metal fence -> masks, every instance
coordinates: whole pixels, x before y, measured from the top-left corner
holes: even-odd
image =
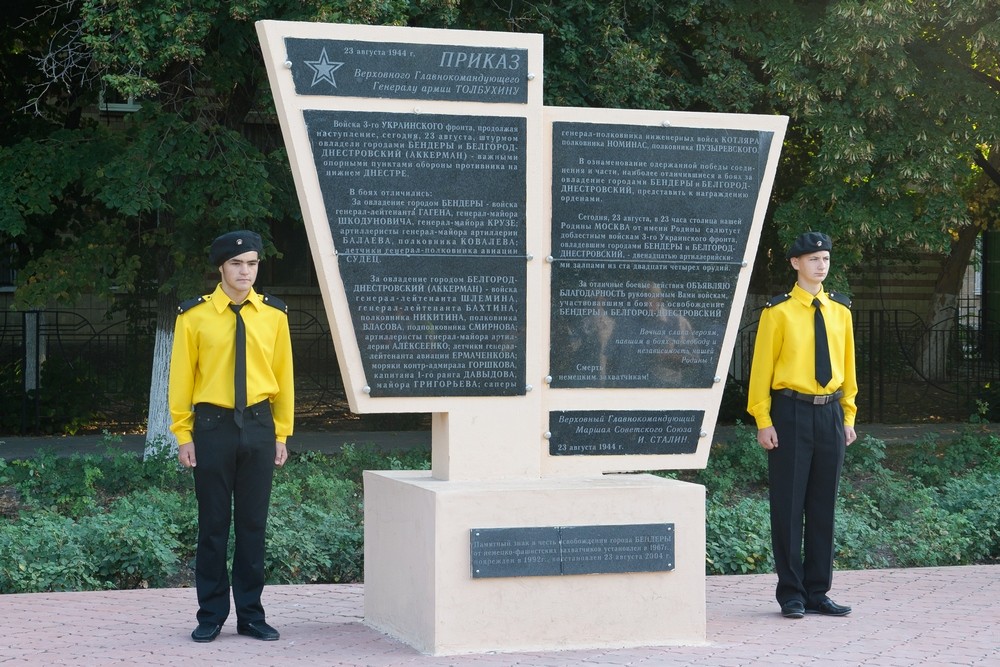
[[[152,334],[129,331],[120,323],[97,326],[78,313],[70,311],[47,310],[43,311],[6,311],[0,315],[0,433],[18,434],[72,431],[85,424],[98,421],[123,430],[142,428],[146,420],[154,341]],[[329,329],[326,323],[307,310],[292,310],[289,318],[296,372],[296,412],[306,414],[345,409],[346,401]]]
[[[870,310],[853,312],[859,389],[858,404],[860,421],[879,423],[907,423],[945,421],[965,421],[973,414],[986,412],[996,418],[1000,404],[1000,356],[998,352],[997,325],[982,318],[973,300],[962,303],[944,318],[927,326],[918,314],[907,310]],[[757,319],[741,328],[730,372],[728,394],[745,393],[757,326]]]
[[[48,310],[41,312],[6,311],[0,314],[0,433],[63,432],[96,420],[124,429],[141,428],[146,417],[153,342],[151,334],[129,332],[121,323],[99,327],[76,312]],[[926,326],[914,312],[898,310],[854,312],[860,390],[858,400],[860,422],[897,423],[936,421],[963,421],[987,404],[995,419],[1000,402],[1000,354],[996,327],[982,320],[975,309],[963,303],[949,319]],[[348,410],[328,324],[313,314],[324,312],[317,297],[316,307],[294,308],[290,315],[296,372],[297,415],[343,414]],[[738,334],[720,418],[723,422],[747,419],[745,396],[757,321],[745,325]]]

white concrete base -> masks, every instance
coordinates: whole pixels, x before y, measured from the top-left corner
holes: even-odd
[[[423,471],[365,472],[365,623],[426,653],[438,655],[470,653],[704,643],[706,636],[705,567],[705,489],[701,486],[646,474],[505,481],[442,481]],[[675,569],[669,572],[488,578],[472,579],[470,531],[475,528],[503,528],[640,524],[673,523],[675,528]]]

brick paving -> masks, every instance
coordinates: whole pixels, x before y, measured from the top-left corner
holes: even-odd
[[[262,642],[236,635],[234,622],[227,623],[217,641],[198,645],[189,639],[194,626],[195,596],[193,589],[168,589],[0,595],[0,663],[7,665],[251,665],[255,667],[301,665],[387,667],[402,666],[425,667],[570,667],[690,665],[721,667],[796,665],[905,667],[910,665],[941,666],[1000,665],[1000,565],[977,566],[836,572],[832,598],[855,609],[849,617],[832,618],[809,615],[799,621],[780,618],[773,597],[774,575],[716,576],[706,578],[708,641],[701,645],[440,656],[428,656],[363,625],[363,585],[268,586],[263,594],[269,622],[283,633],[278,642]]]

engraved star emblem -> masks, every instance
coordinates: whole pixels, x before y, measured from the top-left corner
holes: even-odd
[[[325,48],[323,47],[319,60],[311,61],[304,61],[306,65],[312,69],[314,74],[311,86],[315,86],[319,81],[328,81],[334,88],[338,87],[336,81],[333,75],[345,63],[329,61]]]

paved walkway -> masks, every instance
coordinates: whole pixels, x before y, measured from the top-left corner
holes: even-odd
[[[272,586],[265,589],[264,599],[269,621],[283,633],[278,642],[261,642],[237,635],[231,622],[213,644],[195,644],[188,636],[194,625],[195,597],[193,589],[164,589],[77,593],[0,595],[0,663],[7,665],[251,665],[255,667],[301,665],[386,667],[401,666],[426,667],[570,667],[692,665],[716,667],[796,665],[905,667],[912,665],[939,666],[1000,665],[1000,565],[898,570],[847,571],[835,573],[835,600],[855,606],[853,615],[842,618],[808,616],[800,620],[782,619],[772,598],[774,575],[708,577],[707,582],[708,641],[705,645],[486,654],[438,657],[424,655],[363,625],[363,585]]]

